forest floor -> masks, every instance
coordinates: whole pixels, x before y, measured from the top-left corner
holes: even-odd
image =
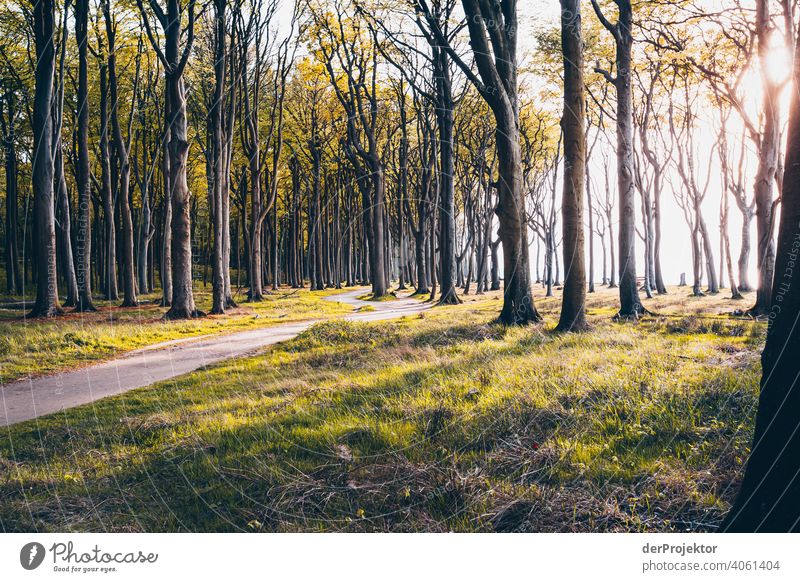
[[[333,320],[316,324],[292,340],[269,348],[261,355],[227,361],[166,382],[3,429],[0,438],[0,530],[13,531],[709,531],[719,523],[735,493],[751,440],[765,324],[724,315],[751,303],[726,300],[726,294],[693,299],[684,287],[643,303],[656,315],[634,323],[613,323],[617,290],[601,289],[588,297],[590,331],[578,334],[554,333],[561,298],[536,298],[545,325],[509,329],[494,323],[502,302],[499,293],[465,297],[464,303],[389,322],[370,323]]]

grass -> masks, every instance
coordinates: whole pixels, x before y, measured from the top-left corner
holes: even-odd
[[[353,311],[350,306],[324,299],[341,291],[332,289],[313,293],[307,290],[282,289],[265,295],[264,301],[257,303],[243,303],[221,316],[213,316],[183,321],[164,321],[162,315],[167,310],[156,305],[160,295],[148,295],[140,298],[141,304],[133,308],[118,308],[119,302],[97,301],[98,312],[78,314],[68,312],[65,316],[51,320],[25,319],[25,310],[5,308],[0,303],[0,383],[6,383],[24,377],[73,368],[116,356],[127,351],[162,342],[211,334],[228,333],[253,328],[339,315]],[[196,294],[198,308],[208,313],[211,306],[210,292],[200,288]]]
[[[371,292],[358,296],[357,299],[364,301],[383,302],[397,300],[396,292],[390,291],[384,295],[377,297]]]
[[[0,529],[14,531],[707,531],[719,524],[736,491],[752,433],[765,324],[720,316],[740,306],[722,297],[687,298],[683,289],[672,289],[669,296],[645,301],[649,310],[665,314],[632,324],[611,323],[616,301],[613,289],[589,296],[591,331],[579,334],[554,334],[559,298],[536,299],[547,324],[518,329],[494,324],[501,300],[498,294],[465,297],[462,305],[436,308],[413,318],[370,324],[330,320],[259,356],[227,362],[174,380],[5,429],[0,442]]]

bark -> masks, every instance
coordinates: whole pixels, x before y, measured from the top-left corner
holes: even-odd
[[[134,229],[130,204],[130,164],[129,147],[130,121],[128,125],[128,136],[123,136],[120,120],[116,64],[116,25],[112,20],[110,9],[110,0],[106,0],[103,8],[109,49],[108,65],[109,92],[111,100],[110,116],[113,134],[114,149],[117,160],[117,193],[116,198],[119,204],[122,223],[123,307],[132,307],[138,304],[136,288],[134,248]],[[139,58],[137,56],[133,93],[136,94],[138,79]]]
[[[16,149],[16,109],[13,89],[8,88],[0,105],[0,128],[2,132],[5,168],[6,204],[5,229],[6,240],[5,245],[6,285],[8,294],[21,294],[23,290],[23,282],[20,271],[19,257],[18,210],[18,161]]]
[[[118,293],[116,267],[116,228],[114,216],[114,202],[112,190],[111,165],[111,158],[109,142],[108,93],[108,72],[106,63],[101,61],[100,68],[100,141],[101,187],[103,204],[104,228],[104,290],[106,299],[114,301],[118,300]]]
[[[491,267],[491,290],[499,290],[500,288],[499,264],[498,249],[500,245],[500,238],[491,243],[491,256],[492,260]]]
[[[454,117],[449,58],[446,51],[433,46],[433,59],[436,93],[437,118],[439,131],[439,152],[440,156],[439,175],[439,252],[441,265],[440,286],[441,290],[439,304],[457,304],[462,303],[456,292],[455,279],[455,213],[454,190]]]
[[[172,289],[171,306],[165,315],[165,319],[184,319],[205,315],[195,307],[192,283],[191,214],[191,196],[187,181],[187,162],[189,147],[187,132],[187,117],[183,73],[190,54],[194,38],[195,0],[189,0],[188,6],[182,6],[179,0],[168,0],[166,13],[159,7],[155,14],[163,29],[164,45],[163,52],[151,29],[149,17],[142,4],[142,0],[137,0],[138,5],[149,40],[165,68],[167,121],[169,130],[168,154],[169,168],[168,190],[172,205],[171,228],[171,267]],[[186,21],[185,29],[182,30],[183,15]],[[151,2],[151,9],[158,5]]]
[[[523,324],[542,320],[535,307],[531,290],[527,228],[523,195],[519,124],[519,106],[517,96],[517,13],[515,0],[502,0],[490,5],[474,0],[462,0],[474,56],[480,80],[467,68],[463,67],[492,110],[496,121],[496,144],[499,176],[497,213],[499,222],[499,235],[503,245],[505,286],[503,306],[499,320],[505,324]]]
[[[169,152],[170,132],[169,128],[170,110],[169,97],[165,93],[165,127],[164,142],[161,149],[162,172],[164,196],[163,237],[161,251],[161,267],[160,272],[162,287],[162,297],[161,306],[166,307],[171,305],[173,293],[172,274],[172,232],[171,227],[173,210],[172,205],[172,194],[170,184],[170,171]]]
[[[53,44],[55,21],[53,0],[35,0],[33,4],[33,26],[36,54],[35,77],[35,88],[32,120],[33,132],[32,186],[34,199],[35,243],[37,277],[36,284],[36,299],[30,317],[52,317],[63,313],[58,300],[54,204],[53,121],[51,111],[53,92],[55,53]]]
[[[557,329],[561,331],[579,331],[587,328],[585,309],[586,286],[583,211],[583,191],[586,163],[585,105],[583,73],[583,45],[581,29],[580,0],[561,0],[561,33],[564,68],[564,108],[561,123],[564,138],[564,171],[562,208],[563,230],[563,255],[565,275],[561,313]]]
[[[88,65],[88,22],[89,0],[76,0],[75,11],[75,32],[79,55],[78,60],[78,78],[77,99],[78,103],[77,120],[77,157],[76,180],[78,199],[76,247],[76,272],[78,291],[78,300],[75,311],[95,311],[92,293],[92,274],[91,269],[92,247],[90,162],[88,141],[89,137]]]
[[[54,185],[56,200],[56,215],[57,241],[60,258],[56,260],[61,269],[66,291],[63,307],[74,307],[77,303],[78,292],[74,264],[72,245],[70,206],[64,166],[62,136],[66,48],[68,36],[68,28],[67,24],[69,5],[66,1],[63,10],[63,21],[59,40],[60,52],[57,80],[57,89],[53,99],[51,110],[53,117],[53,137]]]
[[[56,148],[54,159],[54,168],[57,193],[57,229],[59,236],[62,275],[64,279],[66,294],[62,307],[75,307],[78,302],[78,289],[73,257],[69,197],[64,171],[63,154],[60,137],[55,137]]]
[[[212,104],[209,112],[211,140],[212,190],[211,194],[213,243],[212,268],[212,314],[223,314],[226,307],[226,294],[224,274],[224,223],[225,217],[223,199],[227,194],[224,190],[227,179],[223,174],[227,168],[226,157],[223,141],[223,96],[226,77],[226,0],[214,0],[215,14],[214,20],[215,32],[214,70],[215,74],[215,85]]]
[[[772,287],[775,264],[775,247],[773,239],[773,198],[772,189],[779,163],[781,122],[780,121],[780,85],[770,79],[768,71],[770,47],[769,41],[772,28],[770,23],[769,0],[757,0],[756,5],[756,29],[759,60],[762,66],[763,104],[763,129],[758,148],[758,163],[754,187],[754,196],[756,208],[757,260],[759,279],[755,304],[749,312],[756,316],[764,316],[768,314],[772,295]]]
[[[741,487],[733,507],[721,527],[721,531],[744,532],[800,532],[800,506],[796,503],[800,495],[800,457],[796,454],[800,446],[800,358],[794,357],[800,350],[800,330],[796,324],[800,311],[800,282],[794,274],[800,241],[800,96],[793,90],[787,134],[787,143],[776,261],[775,282],[770,299],[771,308],[766,342],[762,356],[762,379],[753,442]],[[797,39],[794,66],[794,83],[800,82],[800,37]]]
[[[598,18],[614,37],[616,50],[616,78],[605,73],[616,89],[617,100],[616,121],[617,145],[617,170],[619,203],[619,277],[620,309],[616,319],[634,319],[644,312],[639,296],[636,276],[634,171],[633,164],[633,129],[631,77],[632,63],[631,51],[632,45],[632,9],[630,0],[622,0],[618,2],[618,21],[613,25],[605,19],[596,0],[591,1]]]

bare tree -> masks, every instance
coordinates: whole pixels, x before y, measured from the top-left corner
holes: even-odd
[[[500,225],[499,234],[503,246],[504,266],[504,302],[499,319],[506,324],[523,324],[542,320],[534,305],[530,281],[528,240],[522,183],[517,76],[517,0],[500,0],[492,3],[485,0],[462,0],[477,73],[461,59],[438,27],[433,32],[442,46],[474,85],[492,110],[496,120],[496,144],[499,172],[497,213]],[[421,5],[426,5],[425,0],[420,0]]]
[[[606,18],[596,0],[592,0],[592,6],[600,22],[614,38],[616,50],[614,75],[604,69],[596,68],[616,90],[617,172],[619,199],[619,277],[620,309],[616,317],[620,319],[636,319],[644,310],[639,298],[636,273],[635,238],[635,216],[633,138],[632,91],[631,79],[632,63],[632,34],[633,14],[630,0],[617,0],[618,18],[617,23],[612,23]]]

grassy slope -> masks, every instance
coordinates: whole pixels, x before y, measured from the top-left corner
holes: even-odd
[[[315,293],[285,289],[266,295],[263,303],[244,303],[222,316],[210,316],[189,321],[165,321],[161,318],[166,310],[155,303],[156,295],[142,297],[142,304],[135,308],[117,308],[118,302],[97,301],[98,313],[70,314],[54,320],[25,320],[24,311],[17,309],[3,309],[0,302],[0,383],[6,383],[22,377],[67,369],[115,356],[123,352],[162,342],[208,334],[227,333],[246,329],[343,314],[353,310],[350,306],[325,300],[322,298],[341,291],[331,290]],[[209,311],[211,303],[210,292],[198,291],[196,299],[200,310]]]
[[[492,323],[501,303],[497,295],[468,298],[464,305],[434,309],[422,317],[372,324],[326,322],[261,356],[226,363],[165,383],[7,429],[0,439],[0,528],[7,530],[398,531],[641,531],[708,530],[720,521],[734,493],[750,441],[759,373],[758,354],[763,341],[763,323],[687,316],[647,319],[638,324],[613,324],[615,293],[607,289],[591,297],[589,312],[595,329],[577,336],[551,333],[557,315],[558,298],[537,301],[547,320],[546,326],[507,330]],[[741,306],[720,298],[687,299],[685,288],[646,303],[650,309],[676,313],[716,313]]]

